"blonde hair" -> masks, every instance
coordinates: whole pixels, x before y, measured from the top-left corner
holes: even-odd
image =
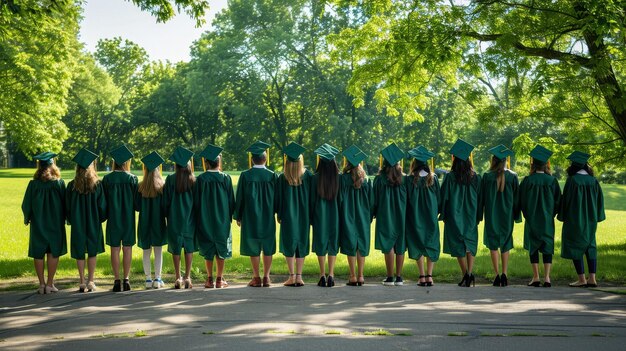
[[[35,173],[33,178],[44,182],[57,180],[61,178],[61,174],[58,168],[54,162],[50,164],[43,162],[37,162],[37,169]]]
[[[158,167],[150,171],[144,166],[143,171],[143,180],[139,183],[138,188],[139,193],[145,198],[154,198],[162,194],[164,185],[164,181]]]
[[[76,170],[74,181],[74,189],[77,193],[82,194],[89,194],[95,192],[96,187],[99,181],[99,179],[95,168],[95,164],[92,162],[86,169],[81,167],[77,165]]]
[[[503,192],[505,188],[505,177],[504,173],[505,167],[505,159],[500,159],[494,156],[493,158],[492,156],[491,162],[490,171],[498,173],[497,174],[497,186],[498,192]]]
[[[302,156],[299,156],[297,161],[291,161],[288,159],[285,160],[284,169],[284,175],[289,185],[294,186],[298,186],[302,184],[302,180],[301,178],[304,172],[304,164]]]
[[[344,174],[350,173],[353,183],[353,187],[356,189],[362,188],[361,187],[366,178],[366,173],[360,163],[356,167],[351,164],[348,162],[344,168],[343,171]]]

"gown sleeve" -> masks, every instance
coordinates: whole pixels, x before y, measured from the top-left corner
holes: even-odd
[[[106,221],[107,219],[107,204],[105,195],[103,189],[102,184],[99,184],[96,188],[96,199],[100,217],[99,219],[101,223]]]
[[[283,194],[283,188],[284,176],[280,175],[276,183],[275,188],[274,202],[275,212],[277,215],[277,220],[280,222],[282,219],[281,214],[282,216]]]
[[[601,187],[598,181],[596,179],[595,186],[596,184],[597,194],[597,222],[605,221],[606,217],[604,207],[604,201],[603,192]]]
[[[27,225],[29,224],[32,216],[32,187],[33,181],[31,180],[28,185],[23,199],[22,205],[22,209],[24,217],[24,224]]]
[[[434,173],[433,176],[433,185],[435,194],[437,201],[437,213],[440,213],[441,211],[441,186],[439,182],[438,178]]]
[[[446,207],[448,199],[450,189],[450,182],[449,177],[452,177],[451,173],[449,173],[444,176],[444,178],[440,191],[440,201],[439,205],[440,207],[440,211],[439,220],[441,221],[445,221],[447,213],[446,212]]]
[[[563,222],[566,220],[566,216],[568,208],[568,204],[570,193],[570,192],[574,190],[572,188],[571,190],[572,184],[571,178],[568,178],[564,187],[562,195],[559,202],[557,218],[559,221]]]
[[[378,198],[380,183],[380,177],[376,176],[373,183],[372,198],[372,208],[371,215],[372,219],[376,218],[378,207],[378,203],[379,199]]]
[[[477,193],[478,197],[477,212],[477,223],[480,223],[482,220],[484,215],[485,195],[483,192],[485,188],[485,179],[484,175],[480,181],[480,184]]]
[[[517,206],[519,195],[519,185],[520,185],[519,181],[518,176],[514,174],[513,185],[512,183],[513,195],[513,218],[516,224],[517,223],[521,223],[522,221],[521,213],[517,210]]]
[[[553,192],[554,202],[553,217],[557,215],[558,213],[560,208],[560,204],[562,200],[562,195],[558,180],[554,177],[553,186]]]
[[[233,216],[234,219],[240,221],[242,216],[243,208],[244,204],[243,203],[243,197],[245,182],[245,173],[241,173],[238,182],[236,194],[236,198]]]
[[[68,225],[72,225],[70,220],[71,216],[71,199],[72,193],[71,189],[73,188],[73,184],[71,181],[65,191],[65,209],[66,221]]]
[[[227,192],[229,208],[229,218],[231,222],[232,220],[233,215],[235,208],[235,200],[232,182],[232,178],[228,175],[227,176]]]

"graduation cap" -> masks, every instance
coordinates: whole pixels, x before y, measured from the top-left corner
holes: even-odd
[[[56,154],[51,152],[45,152],[43,153],[42,153],[33,157],[33,159],[37,160],[40,164],[52,164],[53,162],[53,158],[59,155]]]
[[[552,156],[553,152],[544,147],[540,145],[536,145],[533,149],[529,154],[534,160],[533,164],[534,163],[538,165],[542,165],[548,162],[549,158]]]
[[[121,145],[110,152],[110,154],[113,158],[116,164],[121,165],[135,156],[133,154],[125,145]]]
[[[580,164],[581,165],[585,165],[590,157],[590,154],[578,151],[575,151],[566,158],[571,161],[572,161],[572,163]]]
[[[270,144],[260,141],[256,141],[245,150],[254,156],[259,156],[263,154],[270,146]]]
[[[394,143],[391,143],[391,144],[382,150],[381,151],[381,155],[383,159],[387,161],[390,165],[395,165],[405,157],[405,153]]]
[[[435,156],[435,154],[431,152],[427,149],[421,145],[408,151],[408,155],[418,161],[425,164],[427,161]]]
[[[505,146],[501,144],[488,150],[492,155],[501,160],[505,159],[511,156],[515,153],[513,151],[509,149]]]
[[[142,162],[145,166],[148,171],[152,171],[157,168],[163,163],[166,161],[155,151],[154,151],[149,154],[141,159]]]
[[[299,157],[303,154],[306,149],[300,145],[294,142],[290,142],[287,146],[283,148],[283,152],[286,156],[288,160],[294,162],[298,161]]]
[[[199,155],[201,157],[209,161],[214,162],[215,162],[220,154],[223,150],[223,148],[210,144],[208,144],[205,148]]]
[[[181,167],[186,167],[188,163],[194,154],[193,152],[183,147],[179,146],[174,150],[174,151],[172,155],[169,157],[169,160],[175,163]]]
[[[465,161],[467,161],[470,157],[472,152],[475,147],[472,145],[461,139],[457,139],[457,140],[450,150],[450,153],[456,157]]]
[[[325,143],[319,147],[314,151],[318,156],[319,157],[329,161],[334,160],[335,156],[339,153],[339,150],[331,145]]]
[[[368,157],[368,155],[366,154],[359,148],[355,145],[351,145],[351,146],[344,150],[343,152],[344,162],[344,167],[345,165],[345,161],[349,162],[352,166],[357,167],[362,161]]]
[[[98,155],[84,148],[83,148],[76,154],[72,160],[72,161],[76,163],[81,167],[85,169],[86,169],[91,165],[94,160],[98,158]]]

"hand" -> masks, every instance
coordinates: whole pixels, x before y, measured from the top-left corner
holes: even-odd
[[[238,220],[236,222],[239,227],[241,227],[241,222],[242,221]]]

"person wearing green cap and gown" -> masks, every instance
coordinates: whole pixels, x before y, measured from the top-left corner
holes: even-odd
[[[352,286],[362,286],[364,282],[364,267],[365,259],[369,254],[370,249],[371,227],[373,200],[372,186],[367,177],[366,173],[361,164],[368,156],[360,149],[355,144],[343,151],[344,165],[340,178],[339,199],[339,244],[341,252],[347,256],[350,275],[347,285]]]
[[[259,140],[245,150],[250,154],[251,168],[241,173],[237,185],[235,210],[232,216],[241,228],[240,254],[250,257],[253,273],[253,277],[247,285],[251,287],[269,287],[271,283],[270,275],[273,255],[276,250],[276,225],[275,214],[276,210],[275,195],[275,190],[277,179],[277,175],[266,167],[268,156],[266,151],[270,145]],[[263,252],[263,278],[260,277],[260,256]]]
[[[515,210],[516,199],[518,195],[519,181],[516,173],[507,168],[507,161],[514,153],[503,145],[499,145],[488,150],[492,155],[489,171],[483,174],[481,182],[478,207],[479,208],[479,221],[484,213],[484,244],[490,250],[491,260],[496,275],[492,285],[500,287],[508,286],[508,272],[509,252],[513,247],[513,234],[514,222],[521,222],[520,214]],[[499,271],[498,256],[500,256],[502,267],[501,275]]]
[[[194,190],[194,207],[196,214],[196,231],[200,255],[204,258],[207,277],[204,288],[226,288],[228,284],[223,275],[225,260],[232,257],[232,246],[231,223],[235,205],[235,201],[231,177],[221,171],[222,158],[221,154],[223,148],[210,144],[200,153],[205,171],[197,177]],[[215,282],[213,278],[213,263],[214,257],[217,263],[216,276]]]
[[[385,261],[387,277],[382,283],[387,286],[403,286],[402,272],[406,248],[405,233],[407,194],[406,178],[403,172],[400,162],[406,154],[393,142],[381,151],[382,165],[379,173],[375,178],[373,184],[373,215],[376,219],[375,234],[375,248],[382,251],[385,256]],[[393,277],[394,261],[395,259],[395,281]]]
[[[38,294],[58,292],[58,290],[54,285],[54,278],[58,263],[59,257],[67,253],[67,248],[65,224],[65,195],[66,187],[59,170],[55,164],[54,158],[58,155],[49,151],[32,157],[37,161],[37,169],[32,180],[28,184],[22,203],[22,208],[25,225],[30,225],[29,247],[28,256],[34,259],[34,264],[39,283]],[[47,283],[44,277],[44,259],[46,259],[48,276]]]
[[[193,191],[196,180],[193,169],[193,152],[183,147],[178,146],[168,160],[175,162],[175,173],[168,175],[165,182],[163,194],[163,203],[167,220],[167,233],[168,251],[172,254],[175,272],[175,280],[174,289],[183,288],[188,289],[193,287],[190,277],[193,255],[196,250],[196,221],[195,217]],[[180,267],[181,253],[184,248],[185,256],[185,275],[181,278]]]
[[[147,289],[152,288],[156,289],[164,287],[164,283],[161,277],[162,267],[162,246],[167,243],[167,230],[163,200],[163,193],[165,181],[162,177],[160,167],[165,161],[157,152],[154,151],[141,159],[143,165],[143,179],[138,185],[138,189],[135,200],[135,210],[139,212],[139,216],[137,232],[137,244],[143,251],[143,267],[146,278],[145,285]],[[154,252],[154,260],[155,280],[152,279],[151,268],[151,261],[150,257],[153,250]]]
[[[432,159],[435,155],[422,146],[418,146],[407,153],[413,158],[410,168],[410,173],[407,180],[407,201],[406,240],[409,257],[416,260],[419,272],[419,279],[418,286],[433,286],[433,273],[434,265],[438,260],[440,253],[440,234],[438,220],[440,196],[440,186],[438,178],[428,164],[428,160]],[[424,257],[427,257],[427,266],[424,270]]]
[[[67,221],[71,227],[71,237],[70,244],[71,257],[77,260],[77,264],[80,281],[79,292],[91,291],[97,290],[94,281],[94,275],[96,267],[96,256],[104,251],[104,237],[101,224],[106,220],[107,208],[106,198],[100,181],[97,175],[94,162],[98,156],[94,153],[86,149],[81,149],[72,160],[77,163],[75,178],[68,183],[65,200]],[[85,253],[88,257],[88,282],[85,286],[84,270],[85,266]]]
[[[338,203],[339,181],[339,169],[334,157],[340,152],[334,147],[325,143],[314,151],[318,158],[316,171],[311,182],[310,199],[310,218],[313,230],[312,250],[317,255],[320,272],[320,278],[317,285],[321,287],[331,287],[335,286],[334,277],[334,269],[337,255],[339,251],[339,216]],[[328,276],[326,276],[325,266],[326,254],[328,258]]]
[[[472,153],[474,146],[459,138],[449,152],[453,155],[452,170],[445,176],[441,189],[441,206],[440,218],[444,223],[444,243],[443,252],[457,258],[463,277],[458,285],[468,287],[475,283],[475,278],[472,272],[475,257],[477,250],[478,233],[477,226],[479,221],[478,216],[478,199],[481,181],[480,176],[473,170]]]
[[[111,247],[111,263],[114,276],[113,292],[127,291],[131,290],[129,278],[132,255],[132,247],[136,241],[134,199],[136,195],[138,181],[136,176],[130,172],[130,162],[134,155],[124,144],[112,150],[110,154],[113,159],[113,171],[103,177],[102,184],[107,203],[106,244]],[[123,253],[123,285],[120,280],[119,271],[121,245]]]
[[[568,177],[564,187],[557,219],[563,222],[562,233],[562,241],[561,258],[572,259],[579,279],[569,285],[573,287],[597,287],[596,275],[597,263],[596,231],[598,223],[606,219],[604,208],[603,192],[588,161],[591,155],[575,150],[568,158],[572,163],[567,169]],[[588,280],[585,276],[583,257],[587,259],[589,274]]]
[[[539,254],[541,251],[544,267],[544,287],[551,287],[550,273],[554,251],[554,237],[555,231],[554,218],[557,214],[561,196],[561,190],[557,179],[551,173],[549,159],[553,152],[538,144],[530,153],[531,159],[530,174],[522,180],[519,188],[516,209],[523,214],[525,219],[524,230],[524,247],[529,253],[533,276],[532,280],[526,285],[536,287],[541,287],[539,272]]]
[[[283,285],[293,287],[299,287],[303,286],[302,272],[304,260],[309,252],[310,219],[309,214],[309,196],[312,173],[304,168],[303,154],[306,149],[294,142],[292,142],[283,148],[284,158],[284,171],[278,178],[276,188],[277,216],[280,227],[280,251],[285,255],[290,277]]]

